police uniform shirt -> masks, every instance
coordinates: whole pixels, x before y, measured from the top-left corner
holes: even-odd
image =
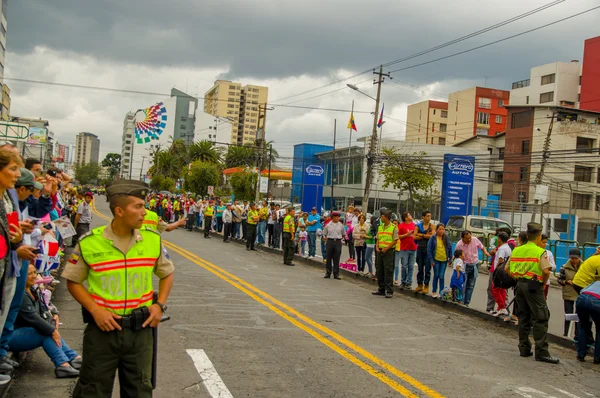
[[[340,222],[339,221],[336,223],[332,221],[327,224],[323,230],[323,236],[324,236],[329,239],[333,239],[337,240],[342,239],[345,234],[344,225]]]
[[[78,243],[71,255],[69,260],[66,264],[62,276],[73,282],[81,284],[88,276],[89,267],[81,255],[80,245]],[[114,247],[123,253],[127,253],[137,242],[143,240],[139,230],[134,230],[130,237],[119,237],[114,233],[110,224],[106,226],[103,233],[103,237],[113,242]],[[155,263],[154,274],[161,279],[169,275],[174,272],[174,265],[163,246],[161,244],[161,254]]]
[[[159,233],[161,234],[166,231],[169,224],[164,221],[161,219],[160,218],[157,227],[158,234]]]
[[[78,206],[77,213],[81,215],[79,221],[80,224],[90,224],[92,221],[92,212],[89,204],[85,201],[84,201]]]

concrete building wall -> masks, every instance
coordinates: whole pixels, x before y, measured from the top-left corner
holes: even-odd
[[[121,178],[126,179],[131,179],[130,172],[132,157],[133,133],[134,125],[134,118],[135,114],[132,112],[128,112],[125,116],[123,124],[122,144],[121,155],[121,167],[120,174]]]
[[[7,38],[6,40],[7,32],[7,20],[6,16],[7,12],[6,7],[7,1],[1,1],[0,4],[0,82],[3,82],[5,63],[7,43]]]
[[[413,104],[412,104],[407,107],[407,120],[405,139],[406,142],[411,142],[418,143],[425,140],[425,132],[427,128],[427,114],[429,107],[429,101],[428,100]]]
[[[7,84],[2,84],[1,112],[0,119],[8,122],[10,114],[11,102],[10,93],[11,93],[10,89]]]
[[[587,39],[584,45],[584,52],[581,82],[581,87],[580,108],[582,109],[600,112],[600,35],[598,37]]]
[[[437,145],[445,145],[448,119],[448,102],[427,100],[409,106],[407,112],[407,118],[406,137],[404,141],[418,143],[425,143]]]
[[[505,141],[505,134],[501,134],[496,136],[490,136],[478,135],[455,145],[454,148],[462,148],[471,152],[472,155],[476,156],[476,167],[485,169],[488,168],[488,182],[487,193],[493,195],[499,195],[502,199],[504,161]]]
[[[171,97],[176,97],[175,116],[174,140],[183,140],[187,147],[194,142],[195,130],[196,112],[198,105],[198,99],[174,88],[171,91]]]
[[[557,106],[561,104],[561,101],[566,101],[578,104],[579,82],[581,71],[580,63],[576,62],[557,62],[539,66],[532,68],[530,72],[529,85],[525,87],[511,89],[510,100],[512,105],[540,105]],[[554,74],[554,82],[542,84],[542,77],[551,75]],[[550,101],[545,98],[541,98],[542,94],[553,93]]]
[[[91,133],[86,132],[82,132],[77,135],[76,140],[75,159],[75,163],[81,165],[92,163],[99,163],[99,153],[100,141],[97,136]]]
[[[448,121],[446,146],[451,146],[457,143],[473,136],[475,132],[475,114],[476,104],[475,100],[476,96],[476,87],[467,89],[456,92],[450,94],[448,100]]]

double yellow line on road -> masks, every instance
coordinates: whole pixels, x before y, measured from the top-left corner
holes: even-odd
[[[169,249],[203,268],[246,294],[250,297],[311,336],[363,370],[375,377],[405,397],[415,398],[421,396],[425,396],[433,398],[443,398],[441,394],[391,365],[378,357],[332,330],[319,323],[240,278],[205,260],[181,247],[163,239],[163,244]],[[357,357],[354,353],[358,354],[414,388],[414,392],[365,361]],[[93,210],[98,216],[109,221],[111,220],[97,210],[94,203]],[[326,335],[340,344],[335,344]],[[353,353],[340,346],[348,347]]]

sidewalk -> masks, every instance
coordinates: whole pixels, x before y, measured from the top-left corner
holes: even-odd
[[[516,329],[516,325],[511,322],[503,322],[501,318],[497,318],[486,313],[487,291],[489,276],[487,269],[480,270],[471,302],[468,308],[462,305],[443,302],[430,296],[426,296],[409,291],[396,288],[396,294],[406,294],[420,297],[432,304],[442,305],[447,309],[452,309],[488,320],[498,325]],[[550,341],[568,348],[575,348],[573,340],[563,337],[564,321],[564,311],[561,288],[555,283],[555,278],[551,276],[553,280],[549,292],[547,302],[551,314],[548,329]],[[304,263],[319,268],[324,268],[322,257],[318,255],[313,259],[309,259],[296,255],[294,261],[298,263]],[[376,281],[340,268],[341,273],[347,277],[353,277],[365,283],[369,283],[376,287]],[[282,250],[257,245],[258,250],[272,253],[276,255],[282,256]],[[445,286],[449,285],[452,270],[448,268],[445,275]],[[348,257],[348,249],[346,245],[342,249],[342,262]],[[413,288],[416,288],[416,280],[417,268],[415,267],[413,274]],[[211,232],[211,236],[222,238],[221,234]],[[245,244],[245,241],[233,239],[234,243]],[[320,244],[317,248],[317,253],[320,253]],[[509,293],[509,300],[513,295]]]

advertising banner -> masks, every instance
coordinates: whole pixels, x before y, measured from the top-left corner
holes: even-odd
[[[451,216],[460,215],[464,216],[469,214],[472,207],[472,201],[474,178],[474,171],[475,158],[472,156],[465,156],[450,154],[445,154],[442,181],[441,216],[441,222],[446,224]]]
[[[47,141],[47,130],[46,128],[34,127],[30,127],[29,130],[29,134],[27,138],[27,143],[30,144],[36,144],[34,145],[45,144]]]
[[[304,172],[303,185],[302,204],[301,208],[303,212],[310,212],[313,207],[317,208],[318,213],[321,213],[321,209],[323,200],[324,170],[324,166],[317,164],[312,164],[305,167]]]

